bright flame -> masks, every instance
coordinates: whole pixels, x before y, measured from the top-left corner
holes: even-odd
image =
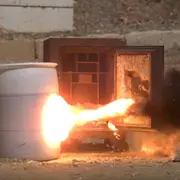
[[[89,110],[81,108],[74,107],[67,104],[67,103],[62,97],[55,94],[52,94],[48,99],[44,107],[43,112],[42,122],[43,130],[43,134],[46,142],[52,147],[57,146],[68,137],[70,131],[74,125],[78,125],[86,123],[92,121],[99,121],[97,120],[123,115],[127,110],[134,102],[132,99],[120,99],[112,102],[106,105],[93,110]],[[109,128],[114,131],[116,127],[112,124],[108,123]]]
[[[118,130],[115,126],[115,125],[110,122],[108,122],[108,128],[113,131],[118,131]]]
[[[42,119],[43,133],[45,140],[50,146],[55,147],[53,146],[58,146],[60,142],[65,140],[68,136],[70,130],[74,124],[75,122],[75,118],[73,114],[71,113],[70,108],[70,107],[62,97],[55,94],[54,94],[50,96],[49,97],[43,109]]]
[[[120,100],[116,100],[104,106],[98,108],[94,110],[82,110],[78,112],[78,110],[76,110],[77,116],[77,122],[81,123],[85,122],[85,123],[93,120],[94,121],[106,118],[110,118],[119,116],[125,114],[127,110],[134,102],[132,99],[118,99]]]
[[[108,128],[113,131],[114,136],[118,139],[120,138],[120,136],[118,132],[118,130],[114,124],[110,122],[108,122]]]

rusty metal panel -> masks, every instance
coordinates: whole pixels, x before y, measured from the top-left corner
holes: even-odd
[[[71,85],[72,77],[72,73],[62,73],[61,80],[60,78],[61,83],[60,81],[59,86],[60,94],[64,97],[62,98],[66,98],[64,99],[69,102],[70,101],[71,93]]]
[[[79,82],[82,83],[92,83],[92,74],[79,74]]]
[[[134,99],[137,103],[138,101],[145,103],[147,102],[149,98],[151,75],[150,67],[151,55],[149,52],[138,52],[140,53],[134,52],[118,52],[116,55],[116,65],[117,63],[116,71],[117,75],[116,86],[117,87],[116,92],[116,97],[117,99],[126,97]],[[134,117],[129,117],[124,120],[126,126],[133,126],[150,127],[151,125],[151,118],[149,117],[143,117],[138,116]],[[145,82],[147,82],[147,86],[143,86]]]
[[[116,98],[122,98],[126,97],[133,98],[136,102],[146,104],[150,102],[153,108],[157,110],[159,115],[162,108],[163,102],[163,81],[164,77],[163,74],[164,70],[163,47],[159,46],[157,47],[153,46],[143,47],[130,47],[128,46],[115,52],[115,58],[115,92]],[[148,127],[157,127],[161,120],[157,118],[157,112],[156,115],[152,114],[152,116],[141,118],[135,117],[134,121],[130,121],[129,125],[138,124],[138,126]],[[138,119],[138,123],[136,122]]]
[[[97,96],[97,84],[83,84],[79,83],[81,84],[73,84],[72,89],[72,97],[74,102],[79,103],[83,103],[81,104],[88,103],[92,103],[96,104],[98,100],[96,94]]]
[[[62,52],[69,53],[70,51],[70,53],[74,52],[73,49],[77,50],[79,49],[79,51],[79,53],[87,51],[92,50],[91,52],[96,52],[94,48],[98,48],[98,52],[100,49],[100,51],[104,50],[104,52],[106,52],[110,50],[112,50],[112,48],[116,48],[118,47],[125,46],[126,44],[126,40],[121,38],[80,38],[74,37],[76,38],[50,38],[44,41],[44,45],[45,44],[49,43],[49,48],[51,47],[55,47],[62,48]],[[82,52],[80,49],[79,48],[83,48],[82,49]],[[78,47],[78,49],[76,49],[77,47]],[[72,51],[69,50],[71,50],[72,48]],[[68,52],[65,51],[67,51],[68,49]],[[84,48],[86,49],[83,49]],[[46,52],[45,53],[46,55]]]
[[[116,58],[117,64],[117,80],[116,82],[117,90],[116,94],[117,98],[128,97],[137,98],[140,94],[141,92],[138,93],[138,87],[133,87],[135,86],[134,83],[131,83],[131,79],[133,79],[129,76],[133,76],[136,81],[136,83],[139,83],[139,87],[142,80],[143,81],[148,81],[149,85],[150,83],[150,63],[151,57],[150,53],[141,53],[137,54],[133,53],[117,53],[117,60]],[[149,87],[146,91],[149,93]],[[141,87],[141,88],[143,92],[143,87]]]

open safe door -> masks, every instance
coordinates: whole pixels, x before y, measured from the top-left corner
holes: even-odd
[[[143,116],[139,115],[135,117],[130,116],[126,118],[124,123],[126,126],[145,127],[153,128],[157,128],[162,125],[162,121],[159,115],[161,113],[163,102],[163,93],[164,71],[164,50],[163,46],[127,46],[116,50],[114,55],[115,73],[115,92],[116,99],[123,98],[132,98],[137,104],[140,103],[145,104],[150,103],[152,108],[156,109],[156,113],[153,113],[149,116]]]

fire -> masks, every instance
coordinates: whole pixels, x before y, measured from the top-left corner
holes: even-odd
[[[121,136],[120,135],[118,132],[118,130],[114,124],[110,122],[108,122],[108,128],[113,131],[113,133],[116,138],[116,139],[120,139]]]
[[[169,135],[165,134],[158,133],[154,135],[149,135],[149,138],[145,140],[142,144],[141,151],[145,153],[146,154],[151,155],[166,156],[170,156],[174,153],[175,149],[175,145],[177,145],[176,138],[177,138],[177,134],[175,134]]]
[[[108,122],[108,128],[113,131],[118,131],[118,130],[115,125],[110,122]]]
[[[156,148],[157,147],[143,145],[141,149],[141,151],[147,154],[153,155],[154,154],[159,150]]]
[[[86,110],[86,109],[79,111],[80,110],[76,110],[77,116],[77,123],[84,123],[94,120],[92,121],[97,121],[101,119],[116,117],[121,115],[125,114],[127,110],[134,102],[132,99],[118,99],[120,100],[116,100],[104,106],[98,108],[94,110]]]
[[[43,135],[45,139],[45,140],[51,147],[58,146],[60,142],[65,140],[68,136],[70,130],[74,124],[75,123],[75,119],[74,114],[71,113],[70,108],[70,107],[62,97],[55,94],[49,96],[45,105],[43,109],[42,117],[42,121]]]
[[[122,99],[116,100],[104,106],[100,107],[96,109],[86,109],[68,105],[66,101],[60,96],[54,94],[50,96],[49,97],[43,109],[42,120],[43,135],[45,139],[46,142],[52,147],[57,146],[68,137],[70,131],[74,125],[79,125],[92,121],[98,121],[107,118],[116,117],[125,114],[127,110],[134,102],[132,99]],[[108,123],[108,126],[111,130],[116,131],[116,127],[111,123]]]

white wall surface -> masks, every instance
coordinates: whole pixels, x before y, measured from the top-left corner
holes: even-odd
[[[6,29],[9,30],[17,32],[35,32],[33,33],[43,32],[60,31],[73,30],[73,0],[0,0],[0,26],[1,26]],[[28,6],[26,7],[22,7],[26,5]]]
[[[71,6],[72,8],[73,4],[73,0],[0,0],[0,5],[30,5],[45,6]]]

